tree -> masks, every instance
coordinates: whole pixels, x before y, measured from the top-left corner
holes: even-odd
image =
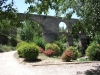
[[[5,3],[9,0],[0,0],[0,34],[1,32],[1,31],[6,30],[11,30],[13,28],[22,26],[22,22],[21,24],[20,20],[17,15],[17,9],[13,7],[14,5],[14,1],[12,0],[11,3],[7,4]]]
[[[70,19],[73,13],[76,13],[78,17],[80,17],[79,21],[75,24],[72,30],[73,30],[73,32],[77,30],[78,33],[81,29],[82,32],[85,32],[89,34],[89,35],[94,37],[95,33],[98,33],[100,28],[100,9],[99,11],[100,5],[100,0],[25,0],[26,5],[28,3],[31,5],[28,8],[28,13],[32,13],[36,12],[37,14],[41,14],[43,13],[47,15],[49,11],[49,9],[55,10],[55,15],[58,16],[64,15],[65,17]],[[14,20],[18,21],[20,20],[16,20],[16,15],[14,14],[18,12],[13,8],[13,4],[14,4],[13,0],[12,1],[12,3],[8,5],[4,5],[2,4],[6,3],[7,0],[3,0],[1,1],[0,2],[0,18],[2,18],[1,20],[3,19],[4,20],[6,19],[7,21],[8,18],[12,20],[9,22],[13,24],[12,25],[10,24],[11,26],[16,25],[15,22],[11,21]],[[9,15],[11,16],[13,17],[9,17]],[[5,10],[2,9],[5,8]],[[1,23],[3,22],[1,21],[0,21]],[[4,14],[3,16],[1,15]],[[21,24],[16,24],[19,25]]]
[[[100,29],[100,24],[99,26],[100,22],[100,12],[99,7],[100,9],[100,0],[25,0],[25,2],[30,4],[29,11],[29,12],[34,13],[32,12],[37,12],[39,14],[43,14],[41,13],[48,14],[49,9],[51,9],[55,10],[56,16],[64,15],[66,18],[71,18],[72,14],[75,13],[76,13],[78,17],[80,17],[79,21],[74,25],[72,29],[74,33],[75,31],[76,33],[76,29],[78,33],[80,31],[85,32],[92,35],[89,35],[94,37],[95,33],[97,33]]]
[[[0,39],[1,39],[0,43],[3,44],[7,44],[9,41],[9,35],[11,39],[11,36],[14,40],[16,36],[16,31],[17,33],[16,28],[17,27],[21,27],[23,25],[21,21],[20,23],[20,20],[18,16],[17,15],[17,9],[13,7],[14,5],[14,1],[12,0],[11,3],[7,4],[7,1],[9,0],[0,0]]]
[[[82,31],[88,33],[88,35],[92,36],[93,38],[95,35],[95,33],[98,33],[100,29],[100,24],[99,26],[100,22],[100,9],[99,11],[100,5],[99,6],[100,2],[99,0],[76,0],[79,1],[81,5],[78,9],[78,11],[76,11],[78,16],[80,16],[80,20],[77,22],[73,28],[73,33],[76,29],[78,31]]]
[[[21,27],[18,31],[22,40],[29,42],[32,42],[34,37],[38,36],[39,37],[43,36],[42,35],[42,28],[39,26],[40,25],[33,21],[24,21],[23,23],[24,25],[22,29]]]

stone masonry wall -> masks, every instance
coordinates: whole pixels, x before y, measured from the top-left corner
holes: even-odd
[[[53,40],[56,40],[59,36],[59,23],[62,22],[64,22],[67,26],[69,31],[72,26],[72,24],[76,22],[77,20],[78,19],[73,19],[69,20],[65,19],[64,20],[60,17],[47,16],[41,15],[35,15],[31,14],[29,17],[29,19],[33,20],[37,22],[42,26],[43,30],[43,39],[44,37],[45,41],[51,43],[55,41]],[[20,16],[22,17],[20,18],[25,18],[26,14],[20,13],[17,14]],[[67,35],[69,37],[68,40],[69,38],[68,42],[72,44],[72,42],[70,38],[71,36]],[[68,34],[70,34],[69,32]]]

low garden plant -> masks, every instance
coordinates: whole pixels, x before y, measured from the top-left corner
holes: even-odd
[[[58,45],[61,51],[60,55],[61,54],[62,54],[66,48],[63,44],[63,43],[59,41],[55,41],[54,44]]]
[[[83,58],[86,56],[83,57],[79,57],[79,52],[77,48],[73,46],[68,47],[65,51],[63,49],[63,53],[61,48],[62,45],[58,43],[47,43],[45,46],[45,50],[41,47],[40,47],[33,43],[28,43],[24,41],[23,41],[19,43],[18,42],[17,48],[16,46],[19,56],[23,57],[27,60],[34,60],[38,58],[39,54],[40,53],[45,55],[49,57],[57,57],[57,58],[61,57],[61,58],[64,62],[68,62],[73,61],[83,62],[91,60],[100,61],[100,44],[99,44],[96,42],[92,42],[88,47],[86,51],[86,55],[88,58],[87,59]],[[61,54],[62,52],[62,56]],[[78,59],[80,60],[77,60]]]
[[[4,45],[0,44],[0,52],[8,52],[16,49],[14,48],[16,47],[13,47],[8,45]]]
[[[74,60],[75,56],[73,52],[74,51],[68,50],[66,51],[62,54],[61,59],[65,62],[70,62],[73,58]]]
[[[23,47],[25,47],[28,43],[24,41],[18,43],[16,48],[18,53],[20,57],[23,57],[22,52]]]
[[[25,59],[30,61],[35,60],[38,58],[39,52],[39,47],[35,45],[27,45],[23,47],[22,52],[23,56]]]
[[[51,57],[53,57],[55,55],[55,51],[50,49],[48,50],[47,50],[43,52],[44,54],[45,55]]]
[[[53,43],[51,43],[53,44],[47,43],[45,47],[45,50],[49,50],[50,49],[54,51],[55,52],[55,56],[59,56],[61,52],[60,47],[57,45]]]
[[[45,51],[43,48],[39,47],[39,52],[42,53]]]
[[[66,50],[70,51],[68,50],[73,51],[75,57],[72,59],[76,60],[79,56],[79,53],[77,48],[73,46],[70,46],[70,47],[66,49]]]
[[[100,61],[100,45],[95,41],[91,43],[86,50],[86,55],[88,56],[89,60]]]
[[[42,37],[35,36],[33,39],[33,42],[40,47],[44,49],[45,49],[46,42],[42,39]]]
[[[28,43],[23,41],[23,42],[18,43],[17,48],[18,53],[20,57],[24,57],[26,60],[30,60],[31,61],[37,59],[37,58],[39,54],[39,48],[36,44],[32,43]]]

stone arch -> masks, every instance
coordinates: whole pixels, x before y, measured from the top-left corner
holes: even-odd
[[[67,26],[64,22],[60,22],[59,25],[59,32],[66,32],[67,28]]]
[[[29,19],[33,20],[37,22],[42,26],[43,30],[43,38],[44,38],[46,42],[51,43],[55,41],[59,36],[59,24],[60,22],[64,22],[67,26],[68,28],[68,32],[71,27],[74,22],[75,24],[76,19],[72,19],[70,20],[64,19],[63,21],[62,17],[46,16],[47,15],[38,15],[30,14]],[[25,19],[26,15],[27,14],[22,13],[18,13],[19,16],[23,19]],[[70,36],[71,37],[70,33],[68,33],[67,36],[69,37]],[[70,45],[72,45],[71,43]]]
[[[61,21],[59,24],[59,41],[60,39],[62,43],[66,43],[67,41],[66,33],[67,27],[67,25],[65,23]],[[62,39],[63,39],[63,40],[62,41]]]
[[[72,25],[78,20],[76,19],[69,19],[71,20],[66,19],[62,19],[62,17],[47,16],[45,15],[38,15],[30,14],[29,19],[35,20],[36,21],[42,26],[43,30],[43,36],[46,42],[50,43],[54,42],[56,38],[55,35],[58,36],[59,34],[59,23],[62,22],[63,22],[67,25],[68,31],[66,34],[66,35],[68,39],[67,44],[68,42],[68,46],[72,46],[73,44],[73,38],[70,33],[71,32],[69,32],[72,27]],[[27,14],[22,13],[18,13],[19,16],[23,19],[25,19],[26,15]],[[81,35],[83,38],[82,34]]]
[[[63,35],[62,34],[66,36],[67,48],[69,46],[73,46],[73,38],[69,31],[70,31],[72,24],[71,23],[69,24],[66,20],[61,22],[60,22],[59,26],[60,24],[64,24],[65,28],[66,28],[65,31],[60,32],[59,30],[59,36]],[[70,26],[69,27],[69,25],[70,25]]]

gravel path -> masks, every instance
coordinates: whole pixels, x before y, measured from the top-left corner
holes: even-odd
[[[14,55],[15,51],[11,51],[11,52],[0,53],[0,75],[100,75],[100,64],[99,62],[89,63],[73,64],[69,64],[65,63],[67,64],[52,65],[48,65],[34,66],[28,66],[24,64],[19,63],[13,55]]]

